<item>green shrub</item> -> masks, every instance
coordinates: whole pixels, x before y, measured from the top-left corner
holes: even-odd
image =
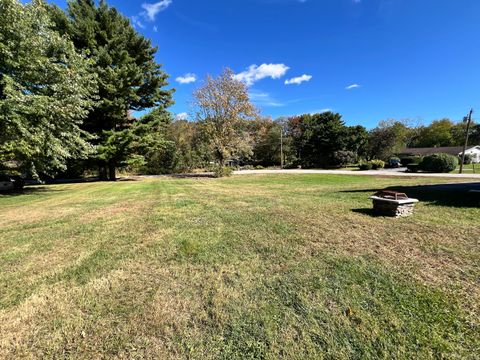
[[[359,166],[360,170],[371,170],[372,168],[372,163],[370,162],[362,162],[364,163],[360,163]]]
[[[341,167],[345,167],[346,165],[356,163],[358,157],[356,153],[352,151],[342,150],[338,151],[335,151],[333,154],[332,161],[332,165]]]
[[[464,165],[472,164],[473,162],[473,155],[471,154],[465,154],[464,163]],[[461,161],[461,156],[460,154],[460,160],[458,161]]]
[[[361,162],[359,165],[360,170],[376,170],[381,169],[385,167],[385,162],[381,160],[376,159],[366,162]]]
[[[380,160],[375,159],[370,161],[373,170],[383,169],[385,166],[385,162],[381,160]]]
[[[233,174],[233,170],[231,167],[225,166],[215,166],[213,170],[214,176],[214,177],[219,178],[224,177],[228,177],[232,175]]]
[[[413,163],[411,163],[407,165],[407,169],[409,172],[413,172],[415,173],[419,171],[420,170],[419,168],[419,164]]]
[[[241,170],[254,170],[254,166],[252,165],[246,165],[242,167]]]
[[[294,163],[288,163],[284,165],[284,169],[298,169],[302,167],[298,165],[300,164]]]
[[[265,169],[262,165],[258,165],[256,166],[255,167],[256,170],[261,170]]]
[[[400,159],[401,161],[402,166],[406,167],[410,164],[420,164],[423,159],[423,157],[419,156],[406,156],[408,157],[403,157]]]
[[[459,160],[455,156],[448,154],[442,153],[438,153],[440,154],[435,154],[424,157],[422,161],[419,166],[421,170],[428,172],[437,173],[448,173],[456,169],[458,165]]]

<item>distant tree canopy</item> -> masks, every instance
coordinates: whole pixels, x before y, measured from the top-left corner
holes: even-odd
[[[469,141],[469,145],[480,145],[480,124],[473,124],[473,125],[470,131]],[[456,141],[457,143],[461,142],[463,145],[463,141],[465,140],[459,141],[456,137]],[[464,130],[462,134],[464,137],[465,135],[465,130]],[[462,129],[465,129],[465,127],[466,126],[462,126]]]
[[[465,143],[466,127],[466,123],[460,122],[456,123],[449,119],[434,120],[429,126],[421,126],[415,129],[417,134],[410,147],[433,147],[456,146],[461,146]],[[473,123],[470,129],[469,138],[469,145],[480,145],[480,125]]]
[[[366,157],[370,159],[379,159],[386,160],[391,156],[398,153],[404,148],[435,147],[461,146],[465,143],[466,126],[463,122],[456,123],[448,119],[434,120],[429,126],[413,126],[409,125],[410,121],[406,120],[399,121],[393,120],[381,121],[378,126],[370,131],[366,153]],[[469,145],[476,145],[480,144],[480,125],[473,124],[470,131]]]
[[[413,145],[416,147],[431,147],[452,146],[459,145],[465,139],[463,134],[456,133],[456,128],[454,124],[451,120],[447,119],[442,119],[434,121],[428,126],[421,127],[416,141]],[[461,133],[465,131],[460,131]],[[454,135],[456,138],[455,140]]]
[[[281,162],[281,141],[282,143],[281,135],[283,125],[277,121],[273,121],[272,119],[259,117],[257,120],[250,122],[248,129],[253,139],[252,158],[251,156],[252,161],[255,165],[270,166],[278,166]],[[283,143],[284,147],[284,152],[288,153],[288,144],[286,136],[284,135]]]
[[[339,151],[351,151],[357,154],[362,152],[366,142],[367,134],[366,130],[363,126],[347,127],[341,118],[341,114],[330,112],[325,112],[318,114],[308,114],[290,118],[288,122],[288,135],[291,139],[291,147],[298,164],[304,167],[329,167],[338,165],[338,161],[334,155]]]
[[[210,162],[214,160],[209,143],[206,137],[206,135],[198,125],[197,123],[185,120],[177,120],[172,123],[168,131],[168,138],[175,143],[175,171],[182,172],[190,171],[197,168],[206,168]]]
[[[25,5],[17,0],[1,0],[0,6],[0,167],[26,171],[36,177],[38,172],[52,173],[59,169],[65,169],[68,159],[85,157],[93,152],[93,147],[87,142],[90,138],[86,132],[81,130],[82,120],[86,118],[94,103],[92,99],[96,91],[96,76],[89,72],[90,63],[75,51],[74,44],[54,30],[47,6],[43,1],[35,0]]]

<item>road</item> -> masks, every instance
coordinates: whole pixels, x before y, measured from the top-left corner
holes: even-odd
[[[321,170],[299,169],[287,169],[282,170],[242,170],[233,172],[236,175],[263,174],[330,174],[345,175],[360,176],[364,175],[371,176],[383,176],[406,177],[419,177],[442,178],[455,178],[476,179],[480,180],[480,174],[467,174],[423,173],[408,173],[401,169],[394,169],[372,170],[367,171],[343,170]]]

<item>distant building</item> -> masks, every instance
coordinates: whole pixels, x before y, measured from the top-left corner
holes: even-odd
[[[463,147],[442,147],[420,148],[406,148],[400,151],[398,155],[401,156],[424,156],[431,155],[437,153],[445,153],[460,157],[462,157]],[[480,146],[468,146],[465,153],[471,155],[473,163],[480,163]]]

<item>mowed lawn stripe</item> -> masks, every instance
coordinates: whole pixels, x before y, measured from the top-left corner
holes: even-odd
[[[475,357],[480,345],[478,334],[480,231],[476,225],[480,212],[478,207],[446,206],[432,202],[422,202],[413,217],[402,219],[372,217],[366,210],[371,206],[368,197],[375,189],[436,183],[443,180],[357,177],[333,175],[257,175],[219,179],[147,179],[127,182],[56,185],[30,188],[25,195],[0,196],[0,209],[5,212],[0,229],[0,357],[12,358],[24,356],[81,358],[104,357],[145,358],[379,358],[402,358]]]

